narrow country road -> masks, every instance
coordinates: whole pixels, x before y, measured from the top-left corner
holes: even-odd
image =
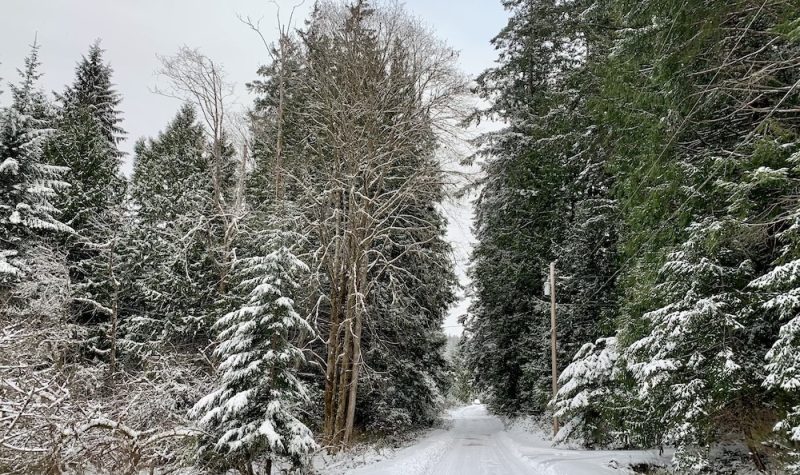
[[[471,405],[451,411],[452,427],[448,430],[438,430],[415,445],[399,451],[393,458],[353,471],[351,475],[375,475],[404,474],[425,475],[429,474],[486,475],[492,474],[525,475],[538,473],[508,446],[509,439],[501,436],[504,432],[503,423],[496,417],[489,414],[484,405]]]
[[[452,439],[447,450],[429,473],[434,474],[457,474],[461,475],[494,474],[520,475],[534,473],[531,467],[522,459],[514,453],[509,445],[509,439],[501,436],[504,431],[503,423],[497,418],[489,414],[483,405],[466,406],[454,413],[452,429],[447,433]]]
[[[657,451],[592,451],[555,448],[539,434],[520,432],[507,432],[499,418],[490,415],[484,405],[476,404],[449,411],[451,426],[448,430],[436,430],[415,444],[400,450],[388,459],[353,470],[347,475],[608,475],[625,475],[631,473],[626,467],[631,463],[638,462],[656,463],[663,466],[669,464],[669,455],[660,458]]]

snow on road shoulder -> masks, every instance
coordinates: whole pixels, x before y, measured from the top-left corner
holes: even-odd
[[[516,421],[509,429],[497,435],[515,455],[525,460],[532,469],[532,473],[539,475],[620,475],[632,473],[629,467],[639,464],[647,464],[655,466],[668,467],[671,462],[672,451],[666,451],[660,456],[658,450],[587,450],[569,446],[552,446],[549,436],[530,421]]]
[[[404,446],[398,448],[390,447],[379,448],[373,445],[358,445],[347,451],[331,455],[321,452],[312,459],[313,466],[317,473],[328,475],[360,474],[373,473],[374,467],[383,467],[379,473],[396,474],[408,474],[413,475],[427,473],[430,465],[436,461],[447,448],[442,437],[448,431],[439,429],[421,431],[409,437]],[[394,460],[403,460],[403,465],[396,468]],[[406,470],[406,464],[409,468],[410,472]],[[425,460],[432,460],[428,464]]]
[[[391,475],[423,475],[431,473],[433,468],[449,448],[452,439],[442,436],[446,433],[442,430],[440,434],[433,434],[417,444],[400,450],[390,458],[378,463],[347,472],[351,475],[370,475],[374,474]]]

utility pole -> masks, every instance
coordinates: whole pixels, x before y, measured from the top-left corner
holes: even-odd
[[[555,262],[551,262],[550,267],[550,273],[549,280],[551,303],[551,361],[552,383],[552,392],[554,401],[558,391],[557,356],[556,315],[556,296],[555,273]],[[553,435],[555,437],[559,429],[558,419],[554,415],[553,420]]]

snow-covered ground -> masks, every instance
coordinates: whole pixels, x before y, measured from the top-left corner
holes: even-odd
[[[611,474],[620,475],[631,473],[627,468],[631,463],[647,462],[668,465],[668,457],[659,457],[657,451],[591,451],[553,448],[542,434],[520,431],[506,431],[502,422],[497,417],[491,416],[483,405],[477,404],[451,410],[448,415],[452,423],[450,429],[434,431],[415,444],[397,451],[387,459],[346,472],[350,475],[494,475],[607,475]]]

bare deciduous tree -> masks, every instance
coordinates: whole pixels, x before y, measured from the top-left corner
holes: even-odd
[[[215,215],[210,224],[219,223],[222,230],[217,242],[212,245],[214,252],[219,276],[218,289],[221,294],[225,292],[232,262],[233,244],[235,240],[241,215],[241,208],[236,206],[242,193],[234,189],[234,199],[230,200],[227,173],[230,163],[226,148],[226,134],[233,116],[229,111],[234,86],[226,81],[224,71],[220,65],[197,50],[184,46],[174,56],[159,56],[162,66],[159,74],[168,80],[169,84],[166,89],[156,88],[156,92],[194,104],[199,110],[207,133],[210,146],[209,160],[210,180],[212,188],[212,198]],[[247,157],[241,156],[242,164],[236,170],[242,177],[246,170],[245,163]],[[236,180],[242,187],[244,180]],[[208,234],[213,237],[216,233],[212,231]]]

